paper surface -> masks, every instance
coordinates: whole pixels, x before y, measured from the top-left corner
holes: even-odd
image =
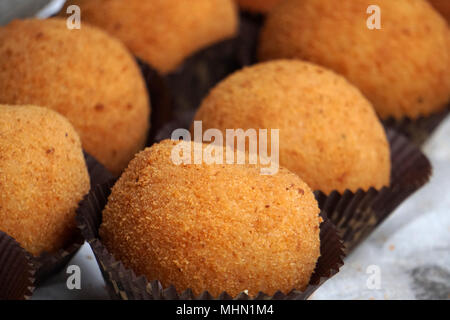
[[[429,183],[405,202],[359,247],[345,260],[345,264],[340,273],[326,283],[313,295],[312,299],[450,299],[450,116],[441,126],[424,148],[424,152],[431,160],[433,167],[433,175]],[[378,289],[374,285],[373,276],[378,270],[380,275],[380,285]]]

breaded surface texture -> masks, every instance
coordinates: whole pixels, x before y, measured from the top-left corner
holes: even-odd
[[[267,13],[277,4],[282,0],[237,0],[237,2],[242,9],[254,12],[263,13]]]
[[[324,68],[308,63],[295,60],[280,60],[258,64],[235,73],[217,85],[203,102],[194,119],[202,121],[203,129],[216,128],[223,132],[227,129],[279,129],[279,146],[280,164],[298,175],[314,190],[320,190],[326,193],[336,190],[342,192],[347,189],[354,191],[359,188],[366,189],[373,187],[378,189],[389,184],[390,178],[390,153],[385,133],[371,105],[356,88],[351,85],[342,77]]]
[[[144,147],[149,125],[148,121],[150,109],[147,91],[139,69],[133,58],[122,44],[102,31],[84,24],[81,30],[71,30],[67,29],[65,20],[57,19],[31,20],[16,21],[0,29],[0,103],[15,105],[33,104],[53,109],[67,117],[74,126],[80,136],[84,149],[99,160],[111,171],[116,174],[120,173],[137,152]]]
[[[136,0],[69,0],[66,5],[78,5],[81,9],[83,21],[99,26],[112,35],[122,40],[133,53],[163,73],[174,71],[188,56],[203,48],[225,39],[233,37],[237,33],[238,20],[236,7],[233,0],[199,0],[191,1],[169,0],[154,0],[150,1]],[[60,14],[66,16],[66,8]]]
[[[160,280],[164,286],[174,285],[179,293],[190,287],[196,295],[207,289],[214,297],[224,291],[233,296],[245,290],[252,296],[261,291],[272,295],[278,290],[288,294],[293,288],[302,289],[308,284],[320,253],[319,225],[321,221],[317,202],[308,186],[300,178],[283,168],[275,175],[261,175],[258,166],[206,164],[176,165],[170,160],[173,147],[179,143],[190,144],[192,142],[177,142],[166,140],[147,149],[136,156],[114,187],[103,214],[103,222],[100,229],[100,237],[112,254],[138,273],[145,275],[148,280]]]
[[[80,139],[73,127],[64,117],[49,109],[30,106],[12,106],[0,105],[0,229],[13,237],[27,250],[33,255],[38,256],[45,251],[52,252],[63,247],[72,236],[76,228],[75,221],[75,211],[84,195],[88,193],[90,188],[90,181],[81,147]]]
[[[424,0],[381,0],[376,2],[365,0],[339,1],[318,0],[285,0],[269,14],[261,35],[259,50],[259,60],[290,58],[306,60],[325,66],[343,75],[361,90],[374,106],[378,114],[384,119],[391,117],[399,119],[406,117],[414,119],[434,113],[442,110],[450,100],[450,34],[446,21]],[[371,15],[366,13],[369,5],[377,4],[381,10],[381,29],[368,29],[367,21]]]
[[[439,12],[447,21],[447,23],[450,23],[450,1],[448,0],[428,0]]]

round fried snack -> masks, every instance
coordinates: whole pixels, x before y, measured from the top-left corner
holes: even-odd
[[[173,164],[172,151],[177,144],[194,149],[195,143],[166,140],[138,154],[113,188],[103,215],[103,222],[100,229],[101,240],[115,257],[121,260],[139,275],[145,275],[148,280],[160,280],[164,286],[174,285],[179,293],[190,287],[196,295],[208,290],[214,297],[225,291],[233,297],[246,289],[251,296],[261,291],[271,295],[279,290],[286,294],[295,288],[301,290],[306,287],[320,254],[319,226],[321,221],[318,205],[309,187],[297,176],[282,168],[274,175],[261,175],[258,165],[216,164]],[[206,146],[197,144],[201,148]]]
[[[98,29],[83,25],[81,30],[68,30],[65,21],[58,18],[48,20],[30,20],[16,21],[0,29],[0,103],[15,105],[33,104],[51,108],[66,116],[76,129],[81,138],[84,149],[95,157],[111,171],[116,174],[120,173],[137,152],[144,147],[149,127],[149,100],[144,80],[136,63],[125,47],[119,42]]]
[[[362,94],[342,77],[319,66],[296,60],[280,60],[255,65],[237,72],[218,84],[204,101],[195,116],[195,120],[202,120],[203,130],[214,128],[221,130],[225,136],[226,129],[279,129],[279,150],[280,164],[298,175],[314,190],[320,190],[326,193],[336,190],[342,192],[348,189],[355,191],[360,188],[366,190],[372,187],[379,189],[390,184],[390,153],[385,132],[372,107]]]
[[[70,123],[64,117],[49,109],[31,106],[12,106],[0,105],[0,229],[14,238],[28,251],[36,257],[45,252],[53,252],[64,247],[71,238],[76,229],[75,220],[75,212],[79,203],[90,188],[90,181],[83,154],[79,137]]]
[[[376,24],[377,12],[366,13],[373,1],[365,0],[339,1],[317,0],[285,0],[271,12],[261,34],[259,53],[260,60],[287,58],[303,59],[325,66],[343,75],[352,83],[359,88],[372,103],[380,117],[384,119],[392,117],[399,119],[406,117],[414,119],[441,111],[450,100],[450,34],[446,21],[424,0],[404,0],[400,1],[382,0],[375,2],[381,11],[380,19],[381,29],[369,29]]]
[[[439,12],[447,21],[449,24],[450,22],[450,1],[448,0],[428,0]]]
[[[134,0],[71,0],[66,2],[66,6],[59,15],[66,16],[67,7],[71,5],[77,5],[81,8],[82,20],[100,27],[121,40],[137,56],[151,65],[162,73],[168,73],[175,70],[188,56],[203,48],[235,35],[238,27],[238,19],[236,7],[233,0],[199,0],[191,1],[169,0],[154,0],[150,1]]]
[[[280,2],[282,0],[237,0],[237,2],[242,9],[247,10],[253,12],[263,13],[267,13],[271,10],[272,10],[274,6]]]

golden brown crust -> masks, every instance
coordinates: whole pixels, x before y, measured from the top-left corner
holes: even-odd
[[[121,260],[138,274],[144,274],[150,280],[159,279],[165,287],[174,284],[179,292],[191,287],[196,295],[207,289],[214,296],[226,291],[232,296],[246,290],[253,296],[260,291],[272,294],[279,290],[287,293],[294,288],[303,289],[308,283],[320,253],[319,227],[320,221],[318,205],[309,187],[295,175],[284,169],[272,176],[261,176],[258,166],[244,165],[174,165],[170,158],[172,148],[180,142],[166,140],[147,149],[136,156],[114,187],[103,214],[103,223],[100,229],[101,239],[116,258]]]
[[[254,12],[263,13],[267,13],[275,7],[281,0],[237,0],[237,2],[242,9]]]
[[[369,16],[366,11],[372,1],[366,0],[342,1],[312,0],[286,0],[270,13],[262,32],[258,57],[262,60],[285,58],[297,58],[314,62],[329,68],[343,75],[359,88],[373,104],[378,114],[384,119],[392,116],[396,118],[425,116],[443,109],[450,100],[450,40],[448,25],[425,0],[407,0],[401,1],[381,0],[376,3],[381,9],[381,30],[368,30],[366,22]]]
[[[10,106],[0,105],[0,229],[13,237],[27,250],[35,256],[40,255],[43,251],[52,252],[63,247],[73,234],[75,228],[75,211],[83,197],[89,191],[90,185],[89,178],[81,147],[80,139],[70,123],[63,117],[55,112],[48,109],[31,106]]]
[[[296,60],[280,60],[255,65],[233,74],[216,86],[202,104],[194,120],[203,120],[203,129],[216,128],[223,131],[234,128],[251,129],[280,129],[280,164],[298,175],[314,190],[320,190],[326,193],[336,190],[342,192],[348,189],[355,191],[359,188],[366,189],[373,187],[379,189],[389,184],[390,178],[390,153],[385,133],[372,107],[359,91],[348,83],[344,78],[316,65]]]
[[[51,108],[67,117],[79,133],[85,150],[94,156],[115,174],[120,173],[136,153],[144,147],[149,125],[148,120],[150,111],[147,91],[139,69],[133,58],[120,42],[110,37],[100,30],[84,24],[81,30],[67,30],[65,21],[58,19],[30,20],[16,21],[0,29],[0,103],[9,104],[34,104]]]
[[[75,4],[80,6],[82,13],[82,20],[100,27],[123,41],[128,48],[136,55],[163,73],[174,71],[182,62],[186,58],[197,51],[214,43],[233,36],[237,33],[238,21],[234,0],[199,0],[191,1],[169,0],[154,0],[150,1],[134,0],[70,0],[65,6]],[[60,15],[65,15],[65,8]]]
[[[450,23],[450,1],[448,0],[428,0],[435,8],[447,21],[447,23]]]

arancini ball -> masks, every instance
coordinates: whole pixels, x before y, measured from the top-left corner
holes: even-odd
[[[78,135],[68,120],[59,114],[49,109],[32,106],[14,106],[0,105],[0,229],[14,238],[29,252],[35,256],[39,256],[44,252],[53,252],[64,247],[71,238],[76,230],[75,213],[79,203],[90,190],[90,181]]]
[[[268,13],[274,6],[278,4],[281,0],[237,0],[237,2],[242,9],[258,13]]]
[[[447,23],[450,23],[450,1],[448,0],[428,0],[435,8],[447,21]]]
[[[414,119],[441,111],[450,100],[450,34],[446,21],[424,0],[382,0],[374,2],[367,0],[336,1],[322,0],[285,0],[270,13],[262,30],[259,47],[259,59],[263,61],[275,59],[302,59],[322,65],[341,74],[361,90],[364,95],[371,101],[379,116],[383,119],[393,117],[397,119],[408,118]],[[381,11],[380,19],[381,29],[369,29],[366,22],[372,22],[371,15],[366,13],[369,5],[377,4]]]
[[[82,21],[98,26],[119,39],[137,56],[155,68],[162,73],[168,73],[175,70],[186,58],[197,51],[215,43],[232,37],[237,33],[238,23],[238,17],[234,0],[199,0],[191,1],[169,0],[154,0],[150,1],[134,0],[69,0],[59,15],[66,16],[66,8],[71,5],[78,5],[81,9]]]
[[[0,103],[15,105],[32,104],[51,108],[68,118],[74,126],[81,138],[83,148],[115,174],[119,174],[138,151],[144,147],[149,127],[149,99],[144,80],[134,59],[122,44],[99,29],[85,25],[79,30],[68,30],[65,21],[61,19],[15,21],[5,27],[0,28]]]
[[[280,165],[299,175],[313,190],[320,190],[326,193],[336,190],[343,193],[347,188],[354,191],[360,188],[366,190],[372,187],[379,189],[390,184],[390,151],[385,132],[371,105],[362,94],[342,77],[324,68],[297,60],[279,60],[259,64],[246,68],[231,75],[216,86],[203,102],[194,119],[202,122],[203,129],[216,128],[225,133],[227,129],[279,129],[279,157]]]
[[[149,281],[158,280],[166,287],[174,285],[179,294],[190,287],[196,295],[208,290],[214,297],[225,291],[233,297],[246,289],[251,296],[261,291],[272,295],[278,290],[287,293],[295,288],[301,290],[307,286],[320,254],[319,226],[321,222],[318,205],[311,190],[298,176],[282,168],[274,175],[261,175],[258,165],[218,164],[174,164],[171,158],[173,148],[179,144],[195,148],[194,142],[166,140],[141,152],[132,161],[114,187],[103,212],[103,220],[100,230],[100,238],[112,254],[138,275],[145,275]],[[202,148],[206,145],[197,144]]]

